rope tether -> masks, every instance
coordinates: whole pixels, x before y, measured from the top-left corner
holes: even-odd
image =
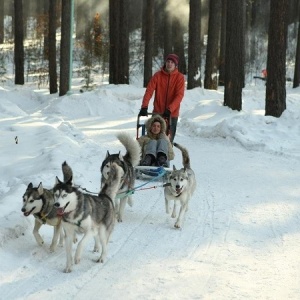
[[[134,194],[135,191],[138,191],[161,187],[164,187],[168,185],[169,184],[165,184],[161,186],[154,186],[142,189],[142,187],[164,176],[166,172],[164,168],[163,167],[159,167],[155,170],[158,171],[158,175],[153,177],[152,179],[136,187],[135,187],[131,190],[125,191],[127,192],[118,193],[116,196],[116,198],[122,198],[126,196]],[[86,193],[98,195],[100,193],[92,192],[90,191],[85,188],[84,188],[79,185],[74,185],[74,187],[75,187],[82,190],[88,192]]]

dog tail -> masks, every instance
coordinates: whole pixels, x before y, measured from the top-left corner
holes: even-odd
[[[64,183],[69,182],[67,181],[72,180],[73,176],[73,172],[71,168],[67,163],[65,160],[63,164],[62,164],[63,180]]]
[[[117,135],[118,140],[120,141],[125,148],[126,149],[126,153],[124,157],[125,160],[129,161],[132,165],[132,166],[136,166],[139,164],[141,156],[141,149],[139,144],[137,140],[133,138],[127,133],[124,132]]]
[[[123,170],[118,164],[114,163],[112,163],[111,168],[109,174],[109,176],[101,190],[99,194],[105,194],[111,198],[113,200],[114,200],[119,190],[120,184],[123,174]]]
[[[190,159],[188,151],[186,148],[176,143],[174,143],[174,146],[179,149],[181,150],[182,154],[182,163],[184,167],[185,168],[189,169],[191,168],[190,163]]]

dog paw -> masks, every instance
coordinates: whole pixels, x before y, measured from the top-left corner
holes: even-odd
[[[79,264],[80,262],[80,257],[75,257],[75,264]]]
[[[37,239],[37,242],[39,246],[43,246],[44,244],[44,243],[43,239]]]
[[[51,254],[52,253],[55,252],[56,248],[56,246],[52,246],[51,244],[50,249]]]
[[[72,271],[71,267],[67,267],[64,269],[64,273],[70,273]]]
[[[99,252],[100,249],[98,249],[100,248],[95,246],[93,250],[93,252]]]
[[[174,226],[176,228],[181,228],[181,227],[180,223],[176,222]]]
[[[99,263],[103,263],[104,261],[102,257],[101,257],[95,262]]]
[[[171,218],[176,218],[176,214],[174,213],[172,213]]]

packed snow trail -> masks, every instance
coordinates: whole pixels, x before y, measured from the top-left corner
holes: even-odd
[[[37,297],[47,299],[118,299],[122,298],[131,299],[262,299],[267,293],[269,298],[292,298],[299,293],[297,278],[299,266],[299,259],[295,260],[297,249],[292,246],[293,235],[299,236],[298,230],[300,222],[297,212],[299,212],[298,195],[299,160],[253,151],[249,151],[225,141],[191,138],[180,135],[177,142],[183,144],[189,149],[197,178],[198,186],[187,213],[183,229],[177,230],[173,227],[175,220],[165,214],[163,193],[163,189],[148,190],[136,192],[134,196],[136,202],[132,208],[126,207],[123,223],[117,224],[109,245],[107,261],[103,264],[94,263],[99,254],[92,253],[93,241],[90,241],[85,250],[80,265],[74,265],[72,274],[64,274],[65,250],[59,247],[56,253],[50,253],[48,248],[52,233],[52,228],[44,228],[46,245],[42,247],[37,246],[31,233],[12,240],[4,246],[1,252],[16,256],[14,269],[7,269],[5,278],[1,279],[1,296],[5,295],[5,299],[36,299]],[[261,181],[269,182],[271,177],[274,185],[262,188]],[[178,151],[175,163],[177,167],[181,167],[181,159]],[[288,295],[284,291],[286,286],[290,286]],[[223,142],[228,144],[225,149]]]

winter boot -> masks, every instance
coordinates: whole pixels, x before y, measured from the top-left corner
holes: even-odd
[[[141,163],[142,166],[151,166],[153,161],[154,161],[154,156],[150,154],[149,154],[145,155],[145,156]]]
[[[168,167],[167,156],[163,153],[159,152],[158,155],[157,159],[158,165],[164,167]]]

